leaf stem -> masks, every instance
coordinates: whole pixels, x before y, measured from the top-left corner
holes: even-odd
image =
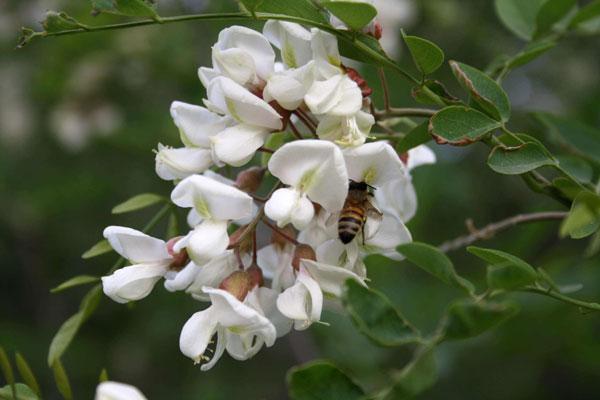
[[[389,92],[389,88],[386,77],[384,68],[378,68],[378,73],[383,91],[384,97],[384,108],[386,112],[389,112],[391,108],[390,97]]]
[[[439,250],[443,252],[447,252],[459,249],[470,245],[478,241],[491,239],[497,234],[514,226],[527,223],[554,220],[560,220],[565,218],[569,212],[551,211],[549,212],[543,212],[527,214],[521,214],[493,223],[489,224],[483,228],[479,229],[474,228],[470,219],[467,224],[472,231],[469,235],[465,235],[445,242],[439,246]]]
[[[520,291],[525,292],[534,293],[553,298],[560,301],[570,304],[575,305],[582,308],[594,311],[600,312],[600,304],[596,303],[587,302],[570,297],[557,292],[552,290],[543,289],[532,286],[530,286],[520,290]]]
[[[376,111],[375,116],[377,120],[383,120],[391,118],[402,117],[414,117],[429,118],[433,116],[438,110],[434,110],[422,108],[396,108],[390,107],[389,109],[381,111]]]

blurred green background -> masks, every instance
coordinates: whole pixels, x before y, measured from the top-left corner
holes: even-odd
[[[46,360],[48,344],[61,323],[76,311],[84,288],[51,296],[49,289],[77,274],[101,275],[113,264],[114,253],[85,262],[79,255],[100,238],[103,227],[115,224],[141,228],[155,210],[115,217],[109,211],[115,204],[139,192],[169,193],[171,186],[155,176],[153,148],[159,143],[178,145],[178,133],[171,120],[168,107],[173,99],[199,104],[204,94],[195,69],[210,62],[210,48],[224,24],[193,22],[38,40],[21,50],[14,50],[20,26],[36,26],[47,9],[63,10],[85,22],[102,23],[115,18],[90,16],[88,1],[4,0],[0,4],[0,251],[3,272],[0,281],[0,344],[11,352],[19,349],[31,363],[48,399],[58,399]],[[290,367],[315,358],[331,358],[371,389],[385,383],[389,370],[401,368],[410,358],[410,349],[378,349],[357,333],[346,316],[327,314],[324,319],[332,324],[287,336],[249,361],[237,362],[225,356],[212,371],[202,372],[178,351],[180,327],[200,305],[183,294],[168,294],[159,283],[152,295],[129,308],[104,299],[97,313],[88,321],[63,359],[78,400],[92,398],[100,370],[105,367],[111,379],[136,385],[151,399],[286,399],[285,374]],[[547,298],[519,295],[522,312],[507,324],[474,340],[444,344],[439,348],[440,382],[421,397],[428,399],[597,399],[600,377],[600,318]],[[564,209],[560,204],[530,192],[519,178],[499,176],[485,166],[485,147],[454,148],[432,145],[439,158],[438,165],[419,168],[413,176],[419,197],[419,213],[409,226],[416,240],[436,244],[465,233],[464,221],[471,217],[478,226],[522,212]],[[597,37],[567,39],[540,59],[512,73],[504,82],[514,106],[513,129],[544,138],[544,131],[527,113],[540,110],[573,117],[594,126],[600,127],[600,48]],[[402,12],[400,25],[410,33],[430,39],[445,50],[447,57],[483,68],[499,54],[514,54],[524,44],[508,32],[495,16],[492,0],[397,0]],[[558,240],[558,222],[546,222],[512,229],[483,244],[511,252],[548,271],[560,284],[584,283],[577,297],[600,300],[600,260],[584,258],[585,241]],[[389,295],[408,318],[425,331],[431,330],[449,302],[460,295],[406,262],[393,262],[377,256],[368,259],[371,285]],[[161,0],[158,7],[162,15],[198,12],[236,11],[235,1]],[[451,254],[460,273],[477,282],[483,282],[485,265],[461,249]],[[389,73],[394,106],[413,106],[407,82]],[[435,75],[455,93],[461,93],[446,66]],[[376,70],[363,68],[370,85],[378,89]],[[392,50],[407,68],[413,67],[401,48]],[[162,224],[153,233],[163,235],[166,227]]]

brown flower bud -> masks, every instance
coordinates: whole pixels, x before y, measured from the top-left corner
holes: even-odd
[[[252,283],[251,289],[255,287],[256,286],[260,287],[264,285],[264,281],[262,269],[261,269],[258,265],[254,264],[253,265],[246,270],[246,271],[249,275]]]
[[[298,272],[300,265],[300,260],[305,259],[316,261],[316,254],[312,247],[305,244],[300,244],[296,246],[292,263],[293,268]]]
[[[171,239],[167,243],[167,249],[168,253],[173,259],[170,265],[169,264],[169,269],[173,270],[178,271],[182,270],[185,265],[189,262],[189,257],[186,249],[185,248],[178,252],[175,252],[174,247],[177,242],[182,239],[182,235]]]
[[[245,271],[235,271],[221,282],[218,288],[228,292],[241,301],[245,299],[249,291],[255,286],[252,275]]]
[[[375,21],[372,28],[368,33],[368,34],[372,36],[376,39],[379,40],[382,38],[383,32],[383,28],[380,22],[379,21]]]
[[[278,247],[279,249],[283,249],[287,245],[291,242],[284,236],[280,233],[273,229],[271,237],[271,243]],[[294,229],[289,225],[288,225],[280,230],[291,239],[296,239],[296,233]]]
[[[358,71],[352,68],[344,66],[347,75],[351,79],[358,85],[361,90],[363,97],[368,97],[372,94],[373,90],[369,86],[366,80],[362,77]]]
[[[236,177],[235,186],[239,189],[245,192],[249,193],[253,193],[257,191],[261,184],[266,171],[267,169],[255,166],[240,172]]]

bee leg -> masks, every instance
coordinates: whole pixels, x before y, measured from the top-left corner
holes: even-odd
[[[362,241],[363,247],[365,244],[365,224],[363,223],[361,227]]]

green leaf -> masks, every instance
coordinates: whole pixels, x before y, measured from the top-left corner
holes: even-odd
[[[533,42],[527,45],[524,49],[511,59],[508,62],[508,68],[511,69],[517,68],[530,62],[537,58],[549,50],[555,47],[557,43],[554,41],[542,41],[540,42]]]
[[[301,366],[292,368],[287,375],[287,379],[290,398],[294,400],[332,400],[337,399],[342,400],[356,400],[363,399],[365,393],[356,383],[337,367],[329,362],[321,360],[312,362]]]
[[[600,196],[594,193],[587,191],[583,191],[578,194],[573,203],[569,214],[561,226],[560,233],[561,237],[569,236],[574,239],[581,239],[589,236],[595,233],[600,227]]]
[[[595,0],[580,9],[572,20],[570,26],[575,27],[593,19],[600,17],[600,0]]]
[[[59,358],[53,363],[52,368],[55,382],[58,390],[65,400],[72,400],[73,396],[71,387],[68,376]]]
[[[395,383],[383,399],[387,400],[393,400],[410,399],[434,385],[438,378],[438,372],[435,357],[435,347],[422,347],[416,352],[413,360],[398,373],[394,378]]]
[[[154,19],[160,18],[159,17],[154,7],[150,1],[142,0],[91,0],[93,9],[95,13],[105,13],[135,17],[150,17]]]
[[[565,18],[569,13],[572,10],[577,6],[577,0],[547,0],[541,7],[536,17],[536,29],[533,37],[539,37],[551,31],[554,25]]]
[[[586,258],[591,258],[595,256],[599,253],[600,253],[600,231],[599,231],[592,237],[586,249],[584,254]]]
[[[496,120],[505,122],[509,120],[511,112],[511,106],[507,95],[498,83],[481,71],[468,65],[454,61],[450,61],[451,68],[456,78],[466,90],[470,93],[472,101],[476,104],[486,113]]]
[[[545,166],[552,166],[558,164],[546,148],[536,142],[528,142],[515,147],[497,146],[493,149],[488,158],[487,163],[489,167],[497,173],[509,175],[519,175],[536,169]]]
[[[495,0],[495,5],[496,11],[500,19],[506,27],[519,37],[527,41],[531,40],[536,27],[536,19],[540,9],[546,0]]]
[[[575,178],[579,181],[583,183],[591,183],[594,177],[594,170],[590,163],[578,157],[572,156],[560,155],[557,157],[560,166]]]
[[[453,263],[446,255],[436,248],[425,243],[413,242],[398,246],[397,251],[406,257],[406,259],[447,284],[461,289],[470,294],[474,293],[474,287],[472,283],[464,278],[460,277],[456,272]]]
[[[85,29],[89,28],[64,12],[47,11],[45,20],[42,23],[44,30],[49,33],[58,32],[66,30],[70,30],[82,28]]]
[[[490,118],[484,114],[474,109],[462,106],[450,106],[439,111],[430,119],[429,128],[430,133],[439,144],[448,144],[461,146],[470,144],[481,139],[487,134],[502,126],[501,123]]]
[[[375,343],[379,345],[389,347],[400,346],[405,344],[418,342],[420,338],[419,332],[409,323],[383,294],[363,286],[352,280],[346,281],[346,288],[343,299],[344,305],[348,313],[359,330]]]
[[[26,360],[21,354],[17,352],[15,358],[17,369],[21,377],[24,382],[37,396],[41,396],[40,388],[37,380],[32,370]]]
[[[371,22],[377,15],[377,10],[373,5],[366,2],[358,1],[338,1],[326,1],[321,3],[322,6],[329,11],[351,29],[357,31],[359,31]]]
[[[440,82],[436,80],[426,80],[422,85],[414,87],[411,91],[412,97],[418,102],[424,104],[434,105],[457,104],[461,103],[459,99],[458,99],[448,92],[445,86]]]
[[[532,266],[523,260],[513,255],[499,250],[489,249],[471,246],[467,248],[469,252],[491,264],[487,270],[487,278],[488,286],[493,289],[512,290],[532,284],[537,280],[538,274]]]
[[[519,310],[518,305],[512,302],[494,303],[475,302],[471,300],[459,300],[451,305],[446,314],[445,327],[445,337],[449,339],[462,339],[477,336],[499,325],[517,314]]]
[[[0,346],[0,368],[4,377],[6,381],[10,386],[13,395],[15,392],[15,383],[14,372],[10,361],[8,357],[6,352],[2,346]]]
[[[102,255],[112,251],[113,250],[108,240],[101,240],[81,255],[83,259],[88,259]]]
[[[402,32],[403,38],[410,52],[414,62],[418,69],[425,75],[433,73],[443,64],[444,58],[444,53],[437,45],[430,41],[416,36],[410,36]]]
[[[535,118],[543,124],[547,128],[550,138],[559,144],[568,148],[573,152],[583,157],[600,165],[600,130],[575,120],[545,113],[534,113]]]
[[[553,186],[556,188],[568,198],[574,200],[584,189],[579,185],[572,180],[568,178],[562,177],[557,177],[552,182]]]
[[[102,286],[98,284],[91,289],[82,300],[80,306],[79,311],[63,323],[54,337],[50,345],[47,362],[50,367],[62,356],[72,341],[82,325],[93,312],[96,308],[102,297]]]
[[[286,133],[282,132],[278,133],[274,133],[269,135],[265,143],[264,147],[272,150],[276,150],[284,144],[286,137]],[[267,167],[272,154],[268,153],[262,153],[261,158],[261,167]]]
[[[112,210],[112,214],[121,214],[139,210],[143,209],[161,202],[165,201],[164,197],[156,194],[148,193],[144,193],[135,196],[116,206]]]
[[[51,290],[51,293],[55,293],[74,287],[91,283],[99,282],[100,278],[98,277],[87,275],[81,275],[72,278],[64,282]]]
[[[243,3],[247,3],[254,8],[254,12],[260,12],[285,15],[306,19],[318,23],[329,25],[328,21],[321,12],[314,2],[309,0],[264,0],[260,1],[252,0],[248,0]]]
[[[428,130],[428,122],[424,122],[413,129],[403,138],[397,143],[396,148],[397,153],[400,154],[405,153],[412,149],[430,141],[432,138]]]
[[[30,388],[26,385],[22,383],[16,383],[14,387],[16,392],[16,397],[13,396],[11,385],[7,385],[1,388],[0,389],[0,399],[5,400],[38,400],[40,399],[36,393]]]

